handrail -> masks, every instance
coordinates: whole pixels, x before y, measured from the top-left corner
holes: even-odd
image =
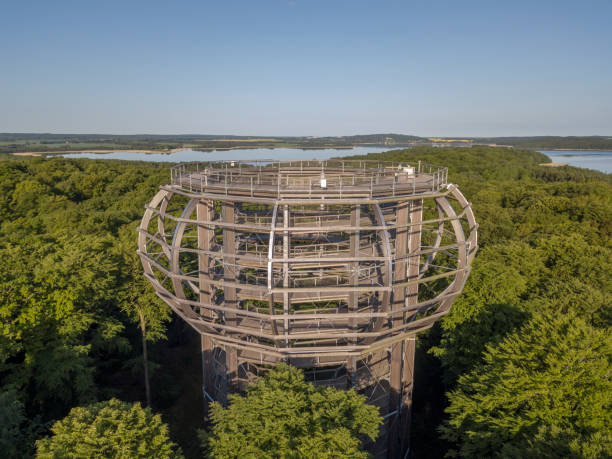
[[[361,194],[371,197],[381,193],[393,196],[402,196],[426,192],[436,192],[447,184],[448,171],[446,167],[437,166],[420,162],[416,163],[403,162],[399,163],[370,160],[323,160],[319,161],[307,160],[288,161],[266,160],[245,160],[241,161],[220,161],[208,163],[186,163],[171,167],[171,184],[190,192],[207,189],[220,194],[238,191],[253,196],[257,193],[264,191],[279,198],[283,195],[299,193],[308,195],[331,194],[340,197]]]

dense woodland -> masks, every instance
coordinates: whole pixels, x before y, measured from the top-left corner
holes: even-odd
[[[500,145],[510,145],[516,148],[528,148],[545,150],[552,149],[585,150],[591,149],[596,150],[612,150],[612,137],[604,136],[535,136],[531,137],[503,137],[477,138],[476,141],[480,143],[494,143]]]
[[[168,164],[114,161],[33,158],[0,162],[0,446],[5,457],[64,457],[79,448],[79,457],[116,456],[120,450],[140,457],[230,457],[246,444],[274,451],[269,457],[299,457],[332,446],[342,453],[325,457],[365,456],[358,441],[374,434],[379,418],[362,405],[358,395],[314,392],[292,368],[281,368],[242,398],[233,399],[229,408],[214,407],[209,425],[204,423],[198,338],[157,299],[143,279],[136,253],[136,229],[145,204],[169,177]],[[465,290],[446,317],[418,340],[411,457],[612,457],[611,307],[612,293],[612,176],[570,167],[550,168],[539,166],[547,157],[531,151],[477,147],[463,148],[398,150],[374,156],[383,160],[422,161],[449,166],[449,177],[472,203],[478,223],[480,248]],[[260,424],[281,428],[272,417],[283,415],[284,406],[275,411],[265,406],[269,390],[287,394],[286,400],[300,400],[303,415],[282,424],[284,430],[273,438],[286,439],[269,446]],[[143,344],[147,344],[151,399],[149,410],[143,378]],[[261,432],[254,441],[249,429]],[[243,419],[246,412],[260,415]],[[329,410],[332,404],[346,411]]]

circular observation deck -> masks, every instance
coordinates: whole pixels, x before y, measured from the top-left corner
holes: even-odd
[[[368,199],[392,198],[411,195],[437,192],[447,184],[448,168],[418,162],[413,164],[362,160],[304,160],[288,161],[254,160],[252,161],[228,161],[208,163],[191,163],[174,166],[171,170],[171,184],[184,192],[228,195],[264,199]]]

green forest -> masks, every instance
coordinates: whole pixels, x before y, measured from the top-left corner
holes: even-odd
[[[0,452],[6,457],[368,457],[362,444],[376,436],[380,416],[358,393],[319,389],[305,382],[300,371],[283,365],[252,387],[245,396],[232,396],[228,408],[215,404],[205,422],[198,336],[157,298],[143,277],[136,252],[137,228],[145,206],[159,186],[169,181],[169,163],[51,158],[6,158],[0,161]],[[552,457],[589,458],[612,457],[612,333],[612,175],[570,167],[541,167],[547,157],[535,151],[475,146],[471,148],[416,148],[366,156],[370,159],[425,162],[449,167],[449,181],[457,184],[473,206],[479,226],[479,251],[466,287],[446,317],[418,338],[410,457]],[[145,390],[144,371],[149,373],[150,391]],[[285,401],[279,406],[270,406],[269,399]]]
[[[481,138],[474,139],[480,143],[494,143],[500,145],[510,145],[516,148],[528,148],[545,150],[550,149],[583,150],[608,150],[612,149],[612,137],[604,136],[533,136],[531,137],[503,137]]]

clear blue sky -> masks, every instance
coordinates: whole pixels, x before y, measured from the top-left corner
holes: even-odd
[[[448,136],[525,135],[612,135],[612,0],[601,1],[358,1],[354,0],[234,1],[52,1],[4,0],[0,13],[0,132],[131,133],[277,135],[343,135],[380,132]]]

